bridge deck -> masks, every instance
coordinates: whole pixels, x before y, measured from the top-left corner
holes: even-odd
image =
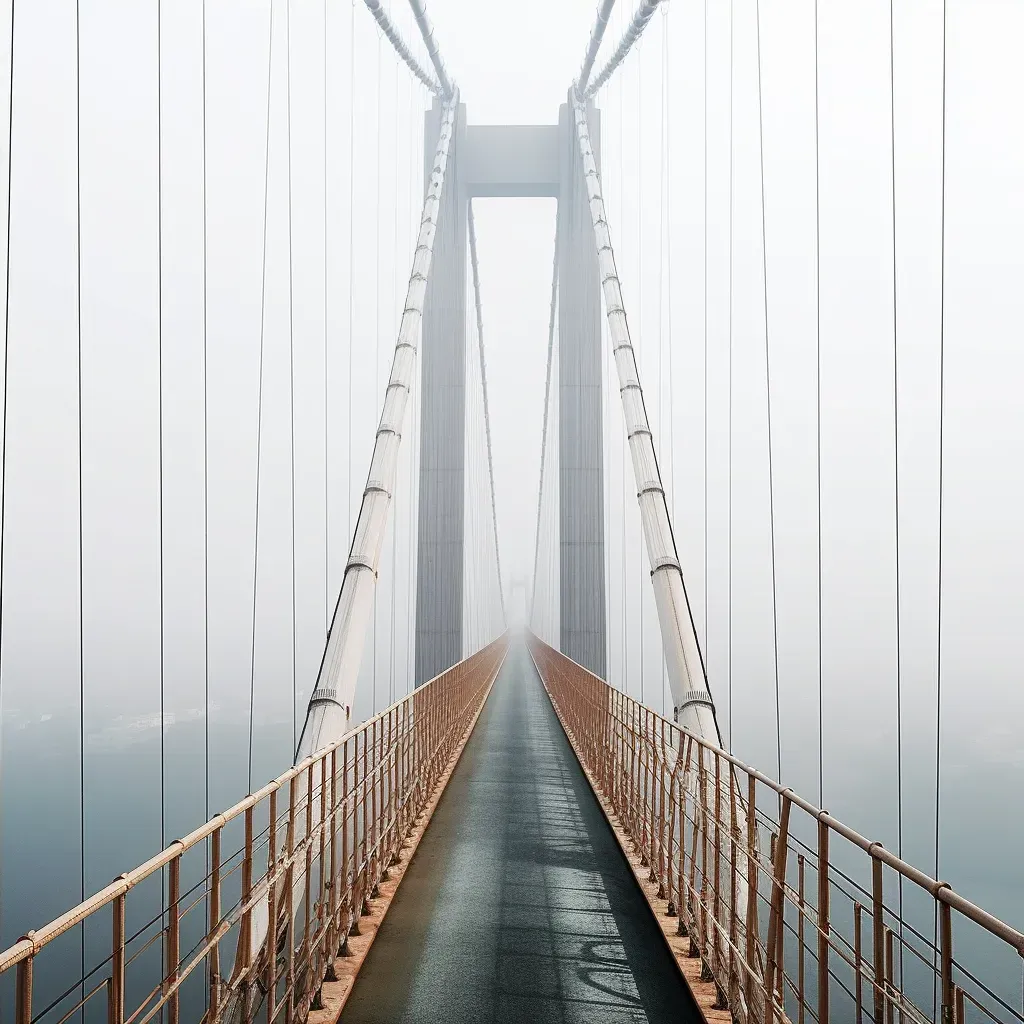
[[[341,1019],[346,1024],[415,1022],[552,1021],[598,1024],[701,1020],[558,722],[523,644],[515,641],[478,724],[364,964]]]

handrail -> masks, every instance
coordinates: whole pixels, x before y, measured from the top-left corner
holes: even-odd
[[[884,866],[935,900],[937,934],[934,964],[917,955],[940,986],[941,1020],[963,1024],[957,1008],[969,1002],[995,1021],[1024,1021],[1024,1010],[1015,1010],[953,957],[953,911],[1024,957],[1024,933],[964,897],[944,881],[937,880],[726,750],[685,729],[618,690],[531,634],[530,650],[555,709],[594,785],[651,866],[652,878],[668,896],[668,913],[679,913],[681,934],[691,936],[691,955],[699,955],[718,988],[720,1004],[729,1005],[740,1024],[786,1019],[786,1007],[799,1006],[801,1019],[828,1020],[831,987],[844,988],[830,967],[842,961],[855,970],[858,1017],[865,997],[873,1019],[931,1019],[914,1001],[920,986],[902,978],[901,951],[917,954],[898,910],[885,901]],[[862,904],[832,879],[836,851],[829,837],[843,839],[870,859],[872,879]],[[740,922],[731,909],[738,879],[748,884],[752,902],[767,913],[769,935],[760,935],[756,905]],[[817,830],[817,851],[792,835],[791,813],[803,812]],[[843,934],[844,917],[829,908],[839,899],[858,921],[856,937]],[[816,979],[804,986],[804,957],[817,961]],[[715,790],[728,789],[731,778],[737,794],[731,807]],[[799,952],[785,955],[785,935],[798,936]],[[750,842],[736,841],[744,817]],[[862,943],[859,923],[862,915],[871,924]]]
[[[237,933],[236,961],[246,957],[246,930],[254,914],[269,909],[270,919],[294,929],[296,979],[302,977],[305,995],[290,994],[290,1014],[302,1016],[316,1000],[320,985],[333,969],[334,952],[357,923],[440,780],[492,684],[509,645],[506,633],[477,653],[435,677],[274,779],[40,928],[30,932],[0,954],[0,974],[17,967],[15,1024],[33,1022],[33,961],[45,955],[55,940],[106,908],[113,907],[114,935],[98,966],[108,978],[108,1020],[124,1024],[125,971],[130,962],[124,930],[125,904],[133,888],[161,872],[169,881],[155,923],[165,938],[165,966],[161,983],[127,1020],[142,1012],[142,1019],[166,1005],[174,1021],[183,980],[204,960],[210,966],[206,1020],[215,1022],[241,981],[265,981],[277,968],[264,956],[252,963],[237,963],[232,981],[220,976],[221,948],[231,931]],[[209,892],[187,907],[178,885],[184,855],[198,848],[210,858],[203,881]],[[181,918],[204,900],[210,905],[205,937],[180,961],[166,949],[177,950]],[[239,865],[227,872],[231,858],[220,858],[220,840],[226,825],[243,818],[247,836]],[[241,866],[241,899],[221,913],[221,890],[228,876]],[[297,883],[308,891],[304,919],[284,912]],[[269,812],[269,825],[255,836],[254,811]],[[12,1019],[0,1004],[0,1020]],[[296,827],[303,817],[308,827]]]

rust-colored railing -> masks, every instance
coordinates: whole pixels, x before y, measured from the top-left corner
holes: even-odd
[[[774,781],[627,696],[531,635],[530,650],[556,711],[591,780],[643,858],[670,914],[678,914],[678,933],[689,937],[689,955],[701,958],[703,979],[716,984],[719,1004],[742,1024],[778,1021],[923,1022],[1022,1021],[1024,935]],[[970,963],[982,979],[954,952],[954,936],[971,949]]]
[[[359,921],[423,811],[485,700],[507,650],[507,635],[502,637],[348,733],[340,742],[315,754],[77,906],[0,953],[0,986],[16,971],[15,985],[0,987],[0,996],[15,1005],[0,1005],[0,1020],[23,1024],[55,1024],[106,1019],[109,1024],[145,1024],[154,1019],[197,1022],[301,1021],[318,1002],[322,982],[333,978],[335,956],[345,956],[347,936],[358,932]],[[87,973],[82,978],[79,942],[88,939]],[[37,993],[40,968],[49,983]],[[270,922],[274,922],[274,941],[266,942]]]

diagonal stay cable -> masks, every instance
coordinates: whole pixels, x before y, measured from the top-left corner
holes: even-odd
[[[506,615],[502,582],[496,512],[496,504],[492,448],[483,334],[482,308],[475,223],[472,200],[468,204],[468,228],[479,354],[486,451],[489,477],[492,520],[494,536],[497,579],[503,621]]]

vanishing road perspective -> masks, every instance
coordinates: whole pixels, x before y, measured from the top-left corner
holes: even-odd
[[[415,1024],[421,1022],[1024,1024],[1024,702],[1019,647],[1024,601],[1024,249],[1024,6],[1004,0],[620,0],[496,3],[406,0],[5,0],[6,252],[0,506],[0,1022],[18,1024]]]

